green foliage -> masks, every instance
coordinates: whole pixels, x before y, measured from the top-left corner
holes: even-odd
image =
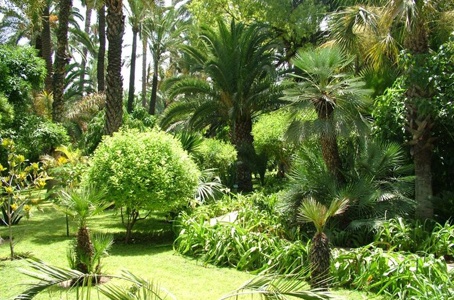
[[[14,118],[14,108],[8,101],[8,100],[0,90],[0,125],[3,127],[10,124]]]
[[[33,89],[39,89],[43,82],[46,73],[44,61],[36,56],[36,50],[30,47],[25,47],[17,46],[15,47],[0,45],[0,74],[3,74],[0,78],[0,90],[7,98],[10,103],[15,106],[24,106],[30,98],[30,94]]]
[[[418,220],[408,220],[401,218],[394,218],[386,221],[382,223],[377,232],[375,238],[375,243],[379,246],[398,251],[403,251],[415,253],[429,253],[433,254],[437,257],[454,258],[454,226],[447,222],[443,225],[427,221],[423,224]]]
[[[338,183],[329,171],[323,161],[318,147],[303,147],[296,158],[289,176],[289,183],[286,193],[282,199],[282,212],[291,226],[295,226],[297,212],[303,200],[309,198],[313,198],[325,206],[329,206],[334,199],[348,199],[350,203],[346,211],[342,216],[334,218],[331,225],[342,231],[347,230],[353,233],[360,228],[368,228],[370,237],[377,220],[394,215],[405,215],[411,212],[414,204],[410,197],[413,185],[413,177],[409,175],[412,167],[405,164],[402,151],[397,144],[383,144],[379,142],[363,141],[351,149],[351,154],[345,158],[345,183]],[[343,238],[342,241],[352,241],[352,239]],[[350,244],[342,244],[346,246],[353,246]],[[370,239],[364,242],[370,243]]]
[[[170,135],[156,130],[145,132],[139,132],[135,130],[117,132],[111,137],[106,137],[94,153],[91,166],[88,171],[87,181],[98,188],[106,191],[110,199],[114,201],[117,208],[125,209],[128,219],[125,223],[128,233],[138,218],[141,210],[167,212],[179,206],[187,204],[189,199],[193,196],[196,189],[200,173],[195,164],[181,147],[180,143]]]
[[[290,167],[290,163],[291,157],[295,150],[295,146],[292,144],[287,142],[285,135],[290,116],[289,112],[281,111],[274,112],[260,116],[253,125],[254,146],[258,155],[266,157],[268,165],[264,167],[277,169],[279,176],[284,176]]]
[[[233,167],[237,158],[237,153],[235,149],[232,145],[216,139],[211,139],[207,138],[202,140],[196,151],[192,153],[193,158],[201,170],[210,169],[214,169],[214,173],[220,177],[222,183],[228,186],[232,186],[233,183],[232,176]]]
[[[12,225],[20,220],[21,214],[28,216],[31,208],[30,204],[37,204],[41,197],[39,190],[44,188],[46,183],[47,177],[46,173],[42,170],[38,163],[33,163],[29,165],[23,155],[17,153],[15,144],[12,140],[2,139],[2,147],[6,149],[8,159],[6,168],[0,164],[0,170],[1,174],[0,179],[2,189],[1,202],[4,219],[0,221],[5,225],[8,226],[9,232],[10,256],[11,260],[15,259]]]
[[[391,296],[394,299],[449,299],[452,294],[452,284],[451,280],[452,276],[448,269],[446,262],[443,258],[435,258],[432,254],[422,257],[415,254],[404,254],[400,252],[385,251],[382,249],[369,246],[361,248],[346,250],[338,249],[333,252],[333,261],[331,268],[334,284],[350,288],[354,288]],[[430,294],[432,297],[425,298]]]
[[[289,273],[303,264],[307,259],[308,246],[301,241],[291,242],[276,213],[260,209],[253,203],[258,201],[257,198],[263,198],[261,202],[276,202],[273,196],[268,197],[258,194],[251,198],[240,196],[234,198],[228,197],[212,204],[198,207],[191,215],[183,212],[178,221],[179,235],[174,243],[174,249],[182,254],[200,258],[205,262],[219,266],[228,266],[257,273],[265,270],[270,272]]]

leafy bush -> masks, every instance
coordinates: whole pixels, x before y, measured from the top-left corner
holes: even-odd
[[[307,258],[308,245],[300,241],[291,242],[279,219],[275,213],[259,209],[250,198],[242,196],[229,197],[212,204],[198,207],[191,215],[183,212],[178,221],[179,235],[174,243],[174,249],[182,254],[200,258],[205,262],[220,266],[228,266],[257,273],[265,270],[280,273],[288,273],[304,264]],[[227,213],[232,213],[230,222],[222,221]],[[261,197],[268,198],[263,196],[255,195],[255,198]]]
[[[237,154],[235,148],[230,144],[214,139],[204,139],[197,148],[192,154],[196,162],[201,170],[208,169],[216,169],[222,183],[228,186],[232,186],[234,181],[232,177],[233,172],[233,167],[235,163],[237,158]]]
[[[98,189],[105,190],[111,199],[115,202],[115,206],[127,215],[122,219],[127,230],[126,240],[129,240],[133,225],[139,219],[141,210],[166,212],[187,203],[188,199],[194,195],[197,186],[200,173],[195,164],[181,147],[180,143],[170,135],[156,130],[145,132],[139,132],[135,130],[117,132],[111,137],[106,137],[94,153],[91,166],[88,171],[87,182],[95,185]]]

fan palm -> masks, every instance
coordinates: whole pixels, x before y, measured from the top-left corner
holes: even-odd
[[[288,134],[300,139],[308,133],[318,133],[324,161],[329,170],[340,183],[344,181],[342,174],[341,161],[337,143],[337,137],[339,133],[353,131],[355,126],[358,130],[365,126],[361,117],[361,113],[370,94],[370,90],[366,89],[365,84],[359,77],[350,76],[346,71],[353,59],[347,57],[336,47],[320,48],[313,51],[303,50],[298,52],[291,62],[296,68],[297,73],[292,75],[295,80],[295,84],[284,91],[284,99],[294,106],[301,112],[316,111],[316,120],[302,122],[297,119],[290,125]]]
[[[413,138],[409,143],[412,147],[412,151],[416,177],[415,192],[415,198],[418,204],[415,215],[420,218],[433,218],[433,208],[430,200],[432,195],[431,158],[434,140],[432,130],[434,123],[434,117],[427,108],[431,103],[432,94],[429,88],[429,76],[423,77],[419,68],[427,63],[430,58],[431,47],[436,48],[449,37],[449,33],[454,29],[452,1],[437,0],[429,1],[418,0],[414,1],[396,0],[398,1],[378,1],[376,6],[368,5],[370,1],[357,1],[358,5],[350,7],[331,16],[331,31],[334,41],[346,50],[357,44],[362,44],[365,62],[379,68],[389,60],[401,67],[407,77],[406,103],[407,115],[407,129]],[[413,59],[412,63],[405,65],[399,58],[400,50],[405,50]]]
[[[202,130],[208,126],[212,128],[228,125],[231,141],[238,152],[237,175],[239,191],[252,191],[251,160],[255,154],[253,146],[252,121],[257,115],[278,105],[278,92],[275,88],[274,65],[276,59],[274,51],[276,45],[270,38],[269,31],[262,25],[258,24],[246,25],[232,21],[229,27],[222,21],[218,21],[218,29],[213,29],[207,26],[202,27],[199,37],[199,47],[193,46],[183,47],[190,61],[196,75],[182,76],[175,79],[170,82],[168,91],[171,98],[175,98],[179,95],[187,96],[177,102],[167,110],[161,124],[165,129],[184,120],[194,129]]]
[[[77,238],[75,249],[75,265],[77,270],[83,273],[91,273],[94,266],[91,265],[95,252],[87,224],[88,218],[100,213],[106,209],[111,204],[103,204],[102,200],[104,199],[105,195],[102,191],[98,191],[91,187],[83,187],[79,189],[67,192],[68,191],[62,191],[58,207],[68,215],[77,218],[79,223],[78,227]]]
[[[309,256],[311,275],[311,287],[316,288],[327,289],[328,285],[330,264],[331,254],[328,236],[323,232],[329,218],[343,213],[347,208],[349,200],[345,198],[338,198],[333,200],[330,204],[328,208],[324,205],[318,202],[313,198],[309,198],[304,200],[299,208],[299,220],[302,222],[308,222],[313,223],[316,229],[316,233],[312,239]]]

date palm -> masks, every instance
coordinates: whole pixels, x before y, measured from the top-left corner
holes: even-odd
[[[361,78],[353,76],[348,73],[348,68],[353,59],[347,57],[337,47],[321,48],[313,50],[300,50],[291,62],[296,67],[296,72],[292,75],[295,80],[295,84],[284,91],[284,98],[290,105],[295,106],[302,114],[315,110],[316,118],[309,121],[302,122],[297,119],[290,125],[288,134],[302,140],[307,134],[318,133],[324,161],[331,174],[340,182],[344,181],[342,173],[341,161],[337,141],[338,135],[344,133],[348,134],[354,130],[364,128],[364,123],[361,114],[365,107],[370,93]]]
[[[59,12],[58,17],[59,23],[57,31],[57,46],[54,65],[53,84],[53,90],[52,119],[56,122],[62,122],[64,117],[64,111],[65,107],[64,98],[64,82],[66,75],[66,67],[70,60],[70,55],[67,51],[68,47],[68,33],[69,23],[72,6],[72,0],[59,0]]]
[[[119,129],[123,121],[123,105],[122,101],[123,93],[123,84],[121,72],[122,62],[122,48],[124,29],[124,24],[123,5],[122,0],[106,0],[105,2],[107,9],[107,38],[109,42],[107,74],[106,80],[107,84],[106,89],[106,105],[105,109],[106,115],[106,120],[103,133],[111,135]]]
[[[311,287],[314,288],[327,289],[328,287],[330,264],[331,254],[328,236],[323,232],[329,218],[343,213],[348,208],[348,199],[344,198],[338,198],[333,200],[330,204],[328,208],[311,197],[304,200],[299,208],[299,221],[313,223],[316,229],[316,233],[312,239],[309,255],[311,276]]]
[[[152,10],[150,15],[144,20],[144,35],[148,40],[148,44],[153,63],[152,89],[149,104],[149,114],[154,115],[156,111],[157,96],[159,79],[159,69],[161,64],[166,57],[168,53],[175,53],[177,49],[183,42],[182,34],[187,26],[187,18],[185,18],[184,10],[184,6],[180,6],[180,8],[170,7],[163,7],[159,5],[155,5]]]
[[[201,130],[209,126],[213,128],[228,125],[231,142],[238,152],[237,173],[238,187],[240,191],[252,191],[251,161],[255,154],[253,145],[252,126],[252,119],[263,112],[276,107],[279,101],[279,94],[275,87],[274,66],[276,59],[274,50],[276,45],[270,38],[269,31],[262,25],[257,24],[247,25],[232,21],[229,27],[223,21],[219,21],[217,30],[206,26],[202,27],[199,37],[199,47],[193,46],[188,46],[183,49],[191,61],[193,75],[181,76],[170,82],[168,91],[171,98],[176,98],[181,95],[186,95],[167,110],[161,124],[165,129],[184,120],[188,121],[188,125],[194,129]]]
[[[356,1],[357,5],[349,7],[331,16],[331,31],[333,40],[343,48],[350,49],[356,45],[361,45],[364,63],[380,68],[386,62],[390,61],[400,68],[407,80],[406,93],[407,124],[406,128],[412,137],[410,142],[416,176],[415,197],[417,203],[416,214],[418,218],[433,218],[433,210],[431,199],[433,193],[432,188],[432,160],[433,144],[435,140],[432,131],[434,124],[434,117],[427,108],[431,103],[432,94],[429,88],[429,75],[426,79],[420,73],[419,67],[426,64],[430,58],[430,52],[438,47],[442,42],[447,40],[454,27],[453,16],[454,7],[452,1],[438,0],[425,1],[421,0],[410,1],[399,0],[374,2],[366,1]],[[402,49],[412,57],[414,63],[404,66],[398,57]]]

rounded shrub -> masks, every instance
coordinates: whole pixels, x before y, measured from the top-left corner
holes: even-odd
[[[188,199],[193,196],[197,186],[200,173],[196,165],[182,148],[179,142],[170,135],[158,130],[139,132],[135,130],[128,130],[116,133],[111,137],[105,138],[94,152],[91,165],[86,179],[91,184],[100,189],[104,189],[114,202],[117,208],[122,208],[128,216],[126,225],[127,233],[127,240],[133,225],[139,218],[140,210],[167,212],[187,203]]]

